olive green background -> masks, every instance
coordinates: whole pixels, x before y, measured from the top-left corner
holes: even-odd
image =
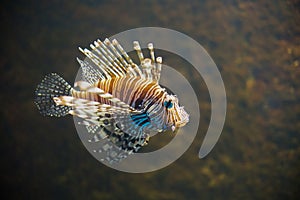
[[[229,0],[224,2],[215,0],[205,1],[79,1],[30,1],[2,1],[0,6],[1,18],[0,78],[1,96],[0,144],[1,150],[1,195],[9,199],[274,199],[299,199],[300,175],[300,77],[300,16],[299,12],[300,2],[296,0],[253,1]],[[34,89],[46,73],[56,72],[72,83],[79,67],[75,57],[85,58],[78,50],[78,46],[85,47],[94,40],[98,38],[102,39],[123,31],[144,26],[155,26],[173,29],[188,35],[200,43],[208,52],[214,60],[220,71],[226,88],[228,104],[227,116],[223,132],[213,151],[205,159],[199,160],[197,155],[207,129],[210,117],[210,101],[206,86],[201,77],[183,60],[171,54],[164,53],[165,64],[175,67],[189,79],[198,95],[201,112],[200,128],[193,144],[183,156],[171,165],[158,171],[142,174],[130,174],[117,171],[107,167],[92,157],[82,144],[76,132],[72,117],[68,116],[60,119],[41,116],[33,103]],[[149,146],[163,146],[170,136],[163,136],[152,140]]]

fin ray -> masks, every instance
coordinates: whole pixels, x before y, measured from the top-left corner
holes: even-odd
[[[136,50],[138,57],[140,61],[140,66],[134,63],[133,61],[120,44],[116,39],[113,39],[112,42],[107,38],[102,42],[99,40],[95,41],[90,46],[92,50],[78,48],[82,53],[87,56],[88,59],[98,67],[101,75],[91,75],[98,70],[93,70],[89,63],[85,61],[80,62],[83,70],[83,77],[92,79],[92,81],[86,80],[90,83],[95,82],[95,78],[108,79],[114,77],[121,77],[126,75],[144,78],[151,81],[158,82],[160,78],[161,71],[162,57],[155,57],[154,52],[153,44],[151,43],[148,44],[148,48],[150,53],[150,58],[145,58],[142,51],[141,47],[138,41],[133,42],[134,49]]]

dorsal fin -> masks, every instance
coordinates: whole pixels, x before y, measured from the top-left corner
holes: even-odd
[[[150,52],[150,57],[152,58],[144,58],[144,56],[141,50],[141,48],[138,41],[134,41],[133,44],[138,56],[140,61],[140,65],[142,69],[142,74],[143,78],[147,79],[151,81],[158,82],[160,78],[161,71],[162,57],[158,57],[155,59],[153,44],[152,43],[148,43],[148,48]]]
[[[99,69],[103,74],[106,79],[111,78],[112,73],[111,72],[111,71],[108,66],[104,65],[103,66],[103,61],[97,56],[93,53],[87,49],[83,49],[79,47],[79,50],[89,58]]]
[[[122,54],[125,58],[129,64],[128,66],[127,64],[128,71],[135,75],[135,76],[140,75],[138,76],[142,76],[142,73],[138,66],[136,65],[126,52],[116,39],[113,39],[112,43],[113,43]]]
[[[153,44],[151,43],[148,44],[148,48],[150,53],[150,58],[145,58],[142,51],[138,41],[133,41],[133,47],[136,51],[140,61],[140,66],[134,63],[133,61],[120,44],[116,39],[113,39],[112,42],[107,38],[102,42],[99,40],[95,41],[90,46],[92,50],[78,48],[82,53],[87,56],[88,59],[97,66],[97,69],[93,69],[89,62],[83,61],[79,62],[84,70],[83,77],[87,79],[90,78],[93,80],[85,80],[90,83],[95,81],[96,78],[105,79],[109,79],[113,77],[120,77],[128,75],[131,76],[138,76],[145,79],[159,83],[158,82],[160,78],[162,59],[161,57],[155,57],[154,52]]]

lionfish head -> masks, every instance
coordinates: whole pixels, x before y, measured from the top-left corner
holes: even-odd
[[[164,106],[167,112],[167,120],[166,122],[169,128],[170,126],[173,132],[176,128],[177,128],[181,127],[185,125],[189,122],[189,114],[185,111],[183,106],[181,107],[178,102],[178,97],[177,99],[176,95],[171,95],[167,94],[164,101]]]

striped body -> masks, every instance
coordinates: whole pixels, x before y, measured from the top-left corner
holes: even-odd
[[[134,77],[126,76],[124,77],[114,77],[107,79],[97,81],[92,87],[96,87],[102,89],[105,94],[109,93],[112,96],[120,100],[135,110],[145,112],[153,122],[151,127],[146,127],[153,131],[154,127],[157,132],[168,126],[166,123],[166,116],[163,116],[166,114],[166,110],[163,104],[165,98],[167,94],[164,89],[160,87],[158,83],[139,77]],[[115,103],[96,93],[84,91],[79,91],[72,89],[72,96],[76,98],[86,99],[92,101],[96,101],[102,104],[113,105]]]
[[[130,77],[126,76],[124,77],[115,77],[108,79],[100,80],[92,86],[102,89],[104,92],[108,93],[134,108],[139,110],[140,101],[148,101],[152,99],[163,104],[162,99],[166,94],[164,91],[157,83],[149,81],[146,79],[142,79],[139,77]],[[93,101],[96,101],[102,103],[109,104],[113,103],[105,98],[102,98],[98,95],[94,93],[90,92],[72,90],[72,96],[74,97],[86,99]]]

